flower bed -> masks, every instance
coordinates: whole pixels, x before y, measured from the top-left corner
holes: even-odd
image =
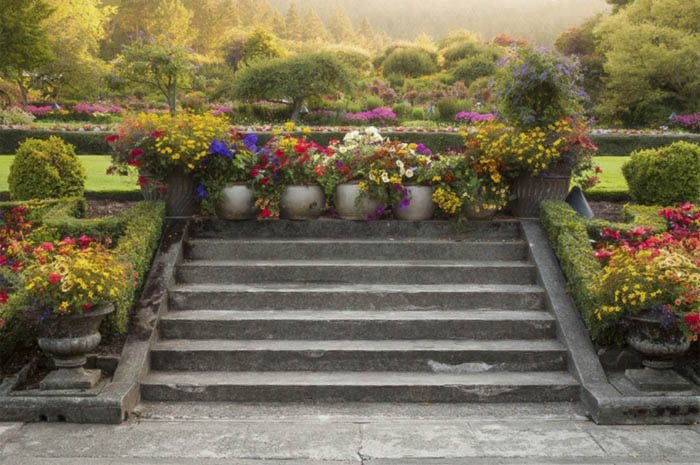
[[[625,218],[630,223],[614,224],[587,220],[579,216],[564,202],[544,202],[542,206],[542,221],[569,284],[569,289],[585,320],[594,341],[602,345],[618,345],[624,342],[624,316],[652,309],[664,315],[689,337],[696,339],[699,330],[700,254],[698,227],[700,216],[698,208],[689,204],[675,208],[661,209],[657,207],[625,207]],[[595,240],[595,249],[591,245],[591,239]]]
[[[103,333],[114,335],[125,333],[130,310],[149,270],[151,259],[159,241],[163,223],[164,211],[161,202],[142,202],[119,217],[91,220],[80,219],[86,208],[84,199],[65,199],[57,201],[0,204],[3,215],[0,232],[0,323],[2,334],[0,338],[0,352],[3,356],[12,352],[17,345],[31,345],[35,339],[31,321],[42,317],[35,307],[39,304],[43,312],[50,306],[54,313],[88,311],[103,297],[114,303],[117,310],[104,324]],[[116,280],[111,278],[125,273],[125,279]],[[98,283],[106,278],[103,273],[109,273],[110,279]],[[53,299],[45,300],[50,294]]]

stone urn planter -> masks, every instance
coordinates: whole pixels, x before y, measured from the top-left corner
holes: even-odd
[[[393,209],[395,218],[401,220],[408,220],[417,221],[428,220],[432,218],[435,210],[435,205],[432,199],[433,190],[432,186],[425,186],[415,184],[411,185],[406,185],[408,199],[411,203],[402,209],[397,204]]]
[[[340,218],[350,220],[366,220],[368,216],[375,213],[379,206],[379,202],[375,200],[365,197],[358,201],[359,193],[360,193],[358,183],[347,183],[336,186],[335,210]]]
[[[215,210],[218,218],[228,220],[246,220],[254,218],[253,207],[253,191],[243,182],[231,184],[223,189],[221,199],[217,204]]]
[[[196,211],[197,203],[196,190],[194,181],[191,176],[181,173],[176,172],[169,175],[167,179],[167,188],[164,192],[164,198],[166,205],[166,216],[171,217],[192,217]]]
[[[675,360],[687,352],[691,344],[687,337],[679,330],[673,321],[649,310],[640,314],[626,316],[625,320],[628,330],[627,341],[630,346],[640,353],[644,369],[626,369],[625,376],[639,389],[645,391],[680,391],[690,389],[691,384],[673,370]]]
[[[564,201],[568,194],[571,178],[571,168],[565,161],[559,161],[551,165],[546,171],[536,175],[524,175],[515,181],[514,192],[517,198],[513,206],[513,213],[519,217],[539,217],[539,205],[542,200],[551,199]]]
[[[297,220],[308,220],[318,218],[325,206],[325,196],[322,189],[319,185],[288,185],[285,189],[282,195],[280,203],[280,217],[284,219]]]
[[[98,346],[101,340],[99,329],[101,323],[106,316],[116,310],[112,304],[99,306],[80,315],[58,315],[52,314],[44,319],[40,324],[38,343],[40,348],[52,356],[57,370],[52,372],[40,382],[40,390],[48,390],[90,389],[95,386],[99,380],[101,375],[100,370],[85,370],[86,356]]]
[[[486,220],[490,219],[494,217],[498,211],[498,207],[494,205],[487,207],[480,206],[484,203],[480,200],[475,203],[469,202],[465,203],[463,209],[463,213],[468,219],[475,220]]]

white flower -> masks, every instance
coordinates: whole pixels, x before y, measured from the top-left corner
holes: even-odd
[[[396,163],[396,164],[399,168],[403,170],[404,168],[404,164],[401,160],[397,160]]]
[[[409,169],[410,170],[406,170],[405,175],[408,178],[412,178],[413,174],[413,170]]]
[[[389,183],[390,181],[390,179],[387,173],[385,172],[386,173],[382,173],[381,178],[384,183]]]

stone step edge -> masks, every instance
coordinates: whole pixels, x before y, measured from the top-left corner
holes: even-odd
[[[306,285],[302,282],[295,283],[281,282],[264,282],[266,283],[236,284],[177,284],[170,287],[169,292],[191,293],[209,292],[213,293],[224,292],[259,293],[332,293],[336,292],[343,293],[377,293],[384,294],[401,293],[405,294],[424,293],[468,293],[485,292],[497,294],[509,293],[541,294],[545,291],[541,286],[533,284],[520,285],[514,284],[369,284],[329,284],[311,282],[314,286]]]

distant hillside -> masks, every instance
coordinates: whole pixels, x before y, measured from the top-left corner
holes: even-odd
[[[423,32],[440,39],[447,31],[464,28],[480,33],[487,40],[502,33],[518,38],[527,38],[544,45],[551,45],[563,31],[598,13],[610,10],[605,0],[337,0],[347,11],[356,27],[365,15],[375,30],[385,32],[394,39],[412,39]],[[294,0],[301,10],[312,6],[325,22],[336,5],[335,0]],[[292,0],[269,0],[270,4],[284,13]]]

